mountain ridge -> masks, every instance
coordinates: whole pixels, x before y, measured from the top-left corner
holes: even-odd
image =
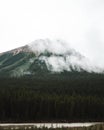
[[[50,74],[54,73],[69,72],[75,71],[79,72],[83,72],[84,71],[90,73],[94,72],[97,73],[102,72],[102,69],[98,68],[99,67],[94,66],[89,62],[87,58],[82,55],[75,50],[71,48],[68,47],[63,41],[61,42],[60,40],[52,41],[48,39],[44,40],[40,39],[42,40],[37,40],[28,45],[23,46],[0,54],[0,75],[10,76],[15,77],[27,75],[45,74],[50,73]]]

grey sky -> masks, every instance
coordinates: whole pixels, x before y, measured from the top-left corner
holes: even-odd
[[[103,56],[104,48],[104,1],[102,0],[0,0],[0,52],[6,51],[19,46],[27,44],[37,39],[42,39],[46,38],[55,39],[62,39],[68,41],[71,47],[72,47],[83,54],[88,57],[96,63],[100,65],[104,65],[104,54]]]

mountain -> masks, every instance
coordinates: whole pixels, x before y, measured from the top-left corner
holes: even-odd
[[[14,49],[15,50],[8,51],[0,54],[0,122],[15,122],[19,123],[24,122],[67,122],[89,122],[87,121],[98,122],[96,121],[103,122],[104,120],[104,74],[102,74],[103,70],[93,64],[84,56],[75,50],[70,47],[69,44],[64,41],[58,40],[51,40],[47,39],[43,40],[41,39],[35,41],[28,45]]]
[[[63,41],[59,40],[54,40],[44,39],[46,40],[41,39],[39,40],[37,40],[28,45],[20,47],[10,51],[5,52],[0,54],[0,76],[7,76],[16,77],[26,75],[35,75],[40,74],[38,75],[44,74],[48,74],[69,72],[90,72],[88,73],[95,72],[101,72],[102,70],[97,67],[92,65],[88,59],[73,49],[69,47],[67,43]]]

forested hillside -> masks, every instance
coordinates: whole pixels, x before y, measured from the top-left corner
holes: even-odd
[[[29,76],[18,78],[0,78],[0,121],[3,122],[69,122],[88,121],[104,121],[104,75],[102,74],[98,74],[92,73],[92,74],[84,72],[82,73],[74,72],[68,73],[64,72],[66,73],[47,75],[37,75],[33,77],[31,76],[27,77]]]

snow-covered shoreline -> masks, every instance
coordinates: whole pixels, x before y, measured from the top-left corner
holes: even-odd
[[[35,127],[40,128],[44,127],[51,128],[51,127],[54,128],[70,127],[88,127],[94,125],[99,124],[101,123],[93,122],[91,123],[0,123],[0,127],[19,127],[24,126],[25,128],[25,126],[29,127],[27,126],[31,127]]]

